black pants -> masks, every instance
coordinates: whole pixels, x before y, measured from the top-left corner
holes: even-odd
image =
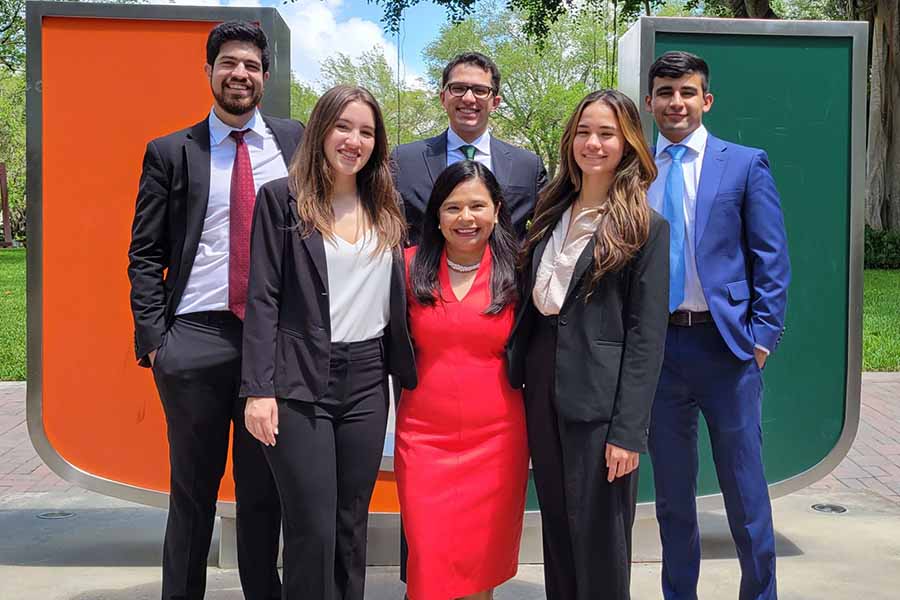
[[[540,318],[529,343],[524,396],[534,479],[541,510],[546,594],[548,600],[629,600],[632,533],[635,511],[638,477],[637,471],[608,484],[605,451],[609,422],[574,423],[559,419],[556,407],[561,400],[555,397],[556,318]]]
[[[234,423],[233,450],[233,473],[236,491],[236,519],[239,571],[244,595],[247,600],[275,600],[280,598],[281,587],[276,566],[279,541],[280,507],[276,488],[259,444],[244,427],[243,402],[238,397],[241,367],[241,322],[229,312],[205,312],[177,317],[165,335],[154,362],[153,373],[165,412],[169,447],[171,482],[169,510],[164,543],[162,600],[201,600],[205,593],[207,559],[214,523],[218,490],[226,465],[230,425]]]
[[[328,391],[316,404],[278,399],[279,431],[275,447],[263,447],[275,477],[282,503],[284,542],[284,600],[364,600],[368,509],[382,457],[389,401],[387,376],[381,338],[363,342],[332,344]]]

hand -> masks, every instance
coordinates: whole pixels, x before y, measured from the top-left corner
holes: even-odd
[[[157,354],[157,350],[155,349],[148,354],[148,358],[151,368],[155,363],[156,356]]]
[[[622,477],[632,472],[638,468],[639,462],[639,453],[635,452],[607,443],[606,446],[605,457],[608,470],[608,482],[612,483],[617,477]]]
[[[253,436],[265,445],[272,446],[276,444],[276,435],[278,435],[278,409],[276,399],[272,397],[249,397],[245,406],[245,426]]]
[[[754,357],[759,368],[761,371],[764,367],[769,354],[765,352],[765,351],[757,347],[758,348],[754,348]]]

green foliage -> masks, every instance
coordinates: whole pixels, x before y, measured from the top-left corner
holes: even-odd
[[[13,239],[25,239],[25,177],[26,173],[25,102],[26,82],[24,73],[15,73],[5,72],[0,69],[0,163],[6,164]]]
[[[863,370],[868,371],[900,371],[900,301],[900,270],[866,270],[864,274],[863,341]]]
[[[22,249],[0,249],[0,381],[25,380],[26,374],[26,251]]]
[[[319,97],[319,95],[313,87],[297,79],[292,74],[290,87],[291,99],[291,118],[307,124],[309,116]]]
[[[382,110],[391,145],[396,145],[410,142],[434,135],[443,130],[446,123],[446,117],[434,93],[415,88],[408,82],[401,80],[399,84],[384,55],[382,48],[376,47],[354,59],[340,52],[326,59],[321,66],[322,76],[320,83],[322,91],[339,84],[362,86],[370,91],[378,101]]]
[[[24,71],[25,61],[25,0],[0,0],[0,72],[18,73]]]
[[[866,225],[865,232],[865,250],[864,254],[865,268],[870,269],[900,269],[900,231],[874,230]],[[898,296],[898,304],[900,304],[900,296]]]

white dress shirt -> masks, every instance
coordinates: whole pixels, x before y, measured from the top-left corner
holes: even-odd
[[[377,249],[378,238],[372,231],[359,238],[355,244],[351,244],[336,234],[330,239],[324,239],[332,342],[357,342],[381,337],[389,321],[390,292],[392,261],[392,252],[388,250],[373,254]]]
[[[210,138],[210,184],[207,208],[198,248],[184,292],[176,311],[178,315],[196,312],[228,310],[228,286],[230,187],[232,170],[236,151],[236,141],[229,135],[232,130],[250,129],[243,138],[248,148],[252,168],[255,192],[266,182],[287,176],[287,169],[274,135],[266,125],[258,109],[243,128],[234,128],[221,121],[212,109],[209,116]]]
[[[490,132],[487,130],[470,144],[461,138],[451,127],[447,132],[447,166],[451,165],[455,163],[466,159],[465,155],[460,148],[465,145],[473,145],[476,149],[474,160],[480,163],[492,171],[490,141],[491,139]]]
[[[677,309],[699,312],[709,311],[697,270],[694,242],[696,204],[697,194],[708,136],[707,130],[702,125],[681,142],[687,149],[682,158],[685,191],[683,196],[685,233],[684,240],[685,268],[685,282],[684,299]],[[658,171],[658,176],[648,190],[648,201],[651,207],[662,215],[664,211],[664,199],[666,179],[673,161],[666,150],[672,143],[660,133],[657,140],[655,160]]]

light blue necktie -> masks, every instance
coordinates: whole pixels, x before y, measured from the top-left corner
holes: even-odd
[[[686,145],[669,145],[664,151],[671,156],[672,162],[665,182],[664,208],[664,216],[670,225],[670,250],[669,254],[670,266],[669,301],[669,311],[673,313],[684,300],[685,272],[684,245],[685,241],[684,202],[684,177],[682,159],[687,149]]]

